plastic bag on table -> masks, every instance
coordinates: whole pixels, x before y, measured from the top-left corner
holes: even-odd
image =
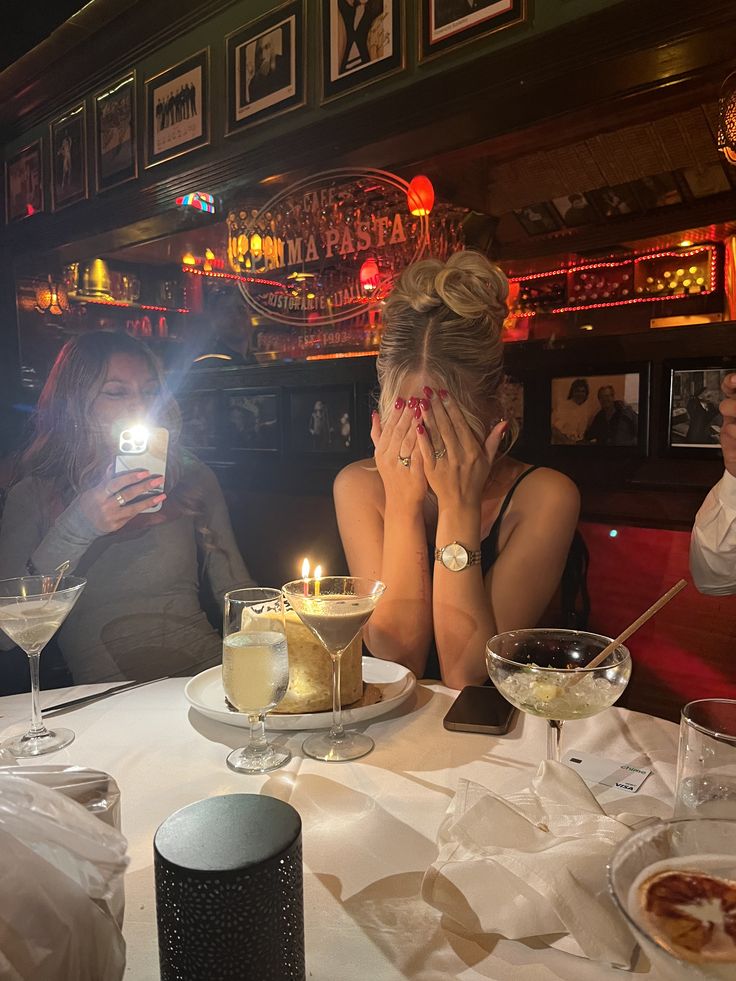
[[[107,773],[94,769],[70,765],[52,765],[19,765],[0,767],[0,776],[5,775],[19,776],[47,786],[76,801],[101,820],[120,831],[120,792],[116,781]]]
[[[127,863],[125,837],[89,813],[82,805],[47,786],[0,772],[0,980],[14,981],[121,981],[125,966],[125,945],[122,935],[122,879]]]

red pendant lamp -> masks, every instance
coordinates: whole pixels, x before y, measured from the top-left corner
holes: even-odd
[[[411,214],[418,217],[428,216],[431,212],[432,208],[434,204],[435,194],[433,186],[429,178],[424,175],[416,175],[409,183],[407,194],[408,207]]]

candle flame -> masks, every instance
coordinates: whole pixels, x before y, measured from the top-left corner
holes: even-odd
[[[314,578],[318,580],[321,579],[322,575],[322,569],[321,565],[317,565],[315,568],[314,573]]]
[[[301,578],[308,578],[310,573],[310,564],[308,558],[305,557],[302,563],[301,570]]]

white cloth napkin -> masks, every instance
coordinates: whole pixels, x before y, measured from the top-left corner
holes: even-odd
[[[635,941],[614,907],[607,890],[606,866],[614,846],[629,834],[634,826],[650,819],[631,814],[607,817],[578,773],[562,764],[542,761],[529,789],[504,797],[471,781],[462,780],[438,835],[439,857],[424,875],[422,897],[470,934],[499,934],[510,939],[540,937],[553,946],[608,964],[630,967]]]

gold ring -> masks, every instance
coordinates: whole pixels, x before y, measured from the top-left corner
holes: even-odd
[[[434,452],[434,456],[436,460],[439,460],[445,456],[447,451],[444,445],[441,449]]]
[[[405,467],[409,469],[411,461],[411,456],[405,457],[399,455],[398,458],[399,462]]]
[[[122,493],[119,492],[114,495],[115,499],[120,507],[126,506],[127,503]]]

